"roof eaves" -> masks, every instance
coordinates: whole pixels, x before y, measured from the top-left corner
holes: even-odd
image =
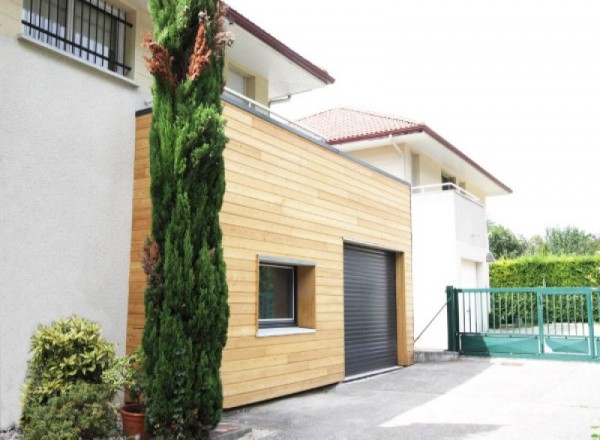
[[[348,136],[341,138],[332,139],[327,141],[329,144],[333,145],[359,141],[376,139],[392,135],[393,136],[405,135],[414,133],[423,132],[426,127],[426,125],[415,125],[415,126],[398,129],[355,135]]]
[[[424,132],[436,140],[447,148],[453,153],[468,163],[495,183],[501,188],[509,194],[513,193],[512,189],[506,185],[470,158],[437,133],[428,126],[424,125],[423,128],[423,132]]]
[[[333,84],[336,80],[324,70],[318,67],[277,39],[235,10],[229,6],[227,16],[231,21],[244,29],[272,48],[280,53],[296,64],[301,67],[326,84]]]

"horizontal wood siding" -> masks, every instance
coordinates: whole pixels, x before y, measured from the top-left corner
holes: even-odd
[[[343,238],[366,242],[405,251],[399,267],[405,268],[398,291],[403,316],[399,316],[399,347],[399,357],[404,364],[410,364],[413,358],[412,333],[410,192],[407,186],[232,105],[226,103],[224,113],[227,120],[226,133],[229,139],[225,153],[226,181],[227,185],[221,219],[231,314],[228,340],[221,367],[226,407],[234,407],[341,381],[344,377],[343,278]],[[309,260],[315,263],[315,333],[257,338],[257,255]],[[144,319],[143,296],[145,277],[140,263],[144,241],[150,230],[151,204],[149,193],[148,132],[152,115],[144,115],[137,118],[133,222],[127,349],[130,353],[140,342]]]

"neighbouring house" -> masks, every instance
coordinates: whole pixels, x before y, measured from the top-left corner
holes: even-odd
[[[226,73],[228,89],[223,96],[229,141],[226,151],[227,190],[221,218],[230,292],[231,320],[222,369],[227,408],[341,381],[349,375],[413,362],[410,189],[405,181],[336,150],[309,132],[272,114],[269,102],[333,83],[333,78],[232,9],[230,16],[237,43],[227,51]],[[0,233],[5,255],[0,265],[4,283],[0,295],[0,429],[18,421],[20,389],[25,375],[30,337],[40,323],[47,324],[62,316],[76,314],[101,323],[105,336],[116,344],[120,355],[138,344],[143,323],[143,275],[139,262],[141,247],[150,226],[150,210],[147,144],[152,79],[145,69],[141,40],[152,29],[145,0],[4,0],[0,2],[0,162]]]
[[[489,253],[485,205],[487,197],[509,194],[512,190],[425,124],[387,115],[346,108],[337,108],[303,118],[298,122],[321,134],[327,143],[410,183],[412,187],[411,207],[413,246],[414,337],[421,337],[414,343],[417,349],[444,349],[448,348],[446,311],[442,309],[446,302],[445,286],[452,285],[466,287],[489,287],[488,262],[493,261],[493,256]]]

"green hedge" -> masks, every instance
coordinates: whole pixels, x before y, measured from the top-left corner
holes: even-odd
[[[501,260],[490,265],[490,287],[579,287],[583,286],[596,287],[600,286],[600,256],[532,256],[509,260]],[[537,313],[536,296],[524,294],[509,294],[494,295],[491,304],[490,325],[495,322],[496,326],[509,325],[515,325],[523,317],[527,317],[531,326],[537,324]],[[580,322],[587,320],[587,307],[585,298],[581,296],[573,296],[568,299],[559,297],[551,298],[545,297],[542,307],[542,312],[546,322],[559,322],[563,321]],[[593,305],[594,321],[600,322],[599,301],[594,301]]]
[[[541,286],[554,287],[568,287],[591,286],[596,287],[600,286],[600,256],[532,256],[509,260],[501,260],[490,265],[490,287],[537,287]]]

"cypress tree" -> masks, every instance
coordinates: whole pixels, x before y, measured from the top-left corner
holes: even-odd
[[[149,4],[154,26],[154,37],[147,36],[145,44],[152,55],[145,61],[155,79],[153,89],[153,118],[149,136],[152,211],[152,237],[146,242],[144,264],[147,277],[147,286],[145,294],[145,324],[142,343],[146,358],[143,366],[147,381],[144,397],[147,409],[146,427],[153,438],[209,438],[209,430],[217,425],[221,417],[222,389],[219,372],[223,348],[226,342],[228,317],[227,290],[219,215],[225,188],[223,152],[226,142],[220,97],[223,87],[224,47],[232,41],[230,35],[222,31],[225,11],[224,5],[214,0],[150,0]]]

